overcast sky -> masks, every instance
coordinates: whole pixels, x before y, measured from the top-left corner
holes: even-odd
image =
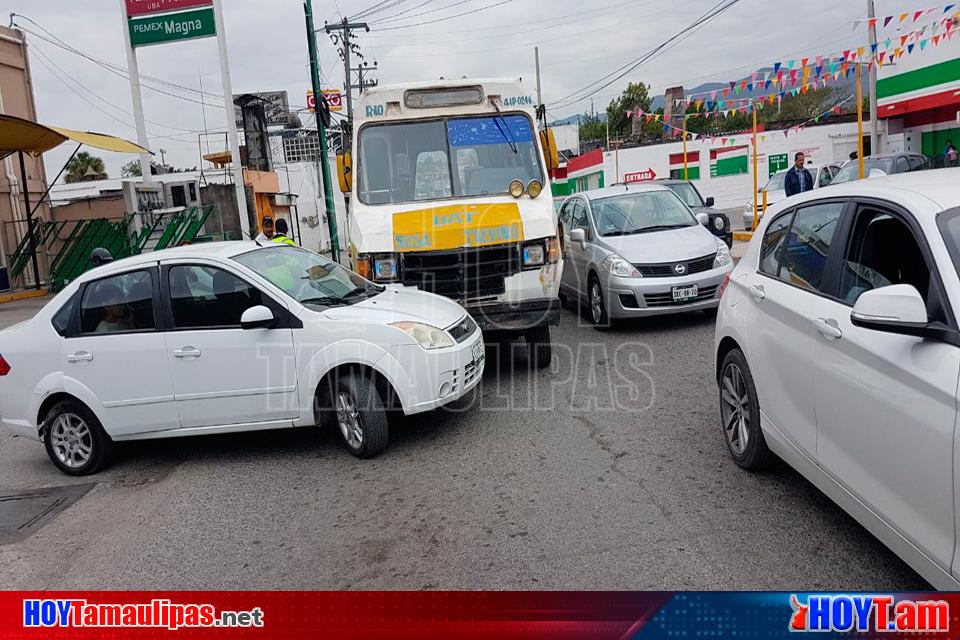
[[[396,5],[369,18],[371,32],[358,40],[369,61],[378,61],[380,83],[460,77],[520,76],[534,92],[534,44],[540,47],[544,100],[551,104],[650,50],[715,4],[714,0],[402,0]],[[865,43],[865,27],[853,31],[852,22],[866,14],[865,0],[804,0],[800,4],[769,0],[743,0],[693,36],[593,96],[598,112],[631,80],[649,83],[657,94],[676,83],[691,87],[706,81],[730,81],[782,58],[831,53]],[[302,108],[310,82],[302,2],[298,0],[223,0],[234,93],[287,89],[291,104]],[[115,134],[135,139],[129,82],[80,56],[28,35],[39,120],[51,124]],[[6,0],[9,10],[30,18],[77,50],[125,67],[119,0]],[[165,149],[167,163],[182,167],[200,165],[197,132],[206,128],[198,94],[170,87],[162,89],[191,99],[186,101],[147,89],[143,90],[151,150]],[[139,48],[140,73],[196,89],[202,84],[208,93],[222,95],[215,39],[207,39]],[[380,0],[314,0],[317,24],[361,12]],[[331,41],[321,33],[318,41],[325,86],[343,86],[343,68]],[[918,0],[877,0],[878,15],[934,6]],[[218,98],[207,94],[206,129],[224,130],[224,109],[212,106]],[[65,147],[47,154],[48,175],[51,179],[70,151]],[[552,110],[551,119],[589,110],[590,100]],[[117,176],[126,156],[104,154],[110,176]],[[212,148],[223,148],[222,139],[211,141]],[[446,20],[448,16],[475,10],[480,11]],[[25,20],[20,20],[28,29],[40,30]]]

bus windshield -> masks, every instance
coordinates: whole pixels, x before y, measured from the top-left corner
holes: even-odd
[[[495,115],[488,116],[451,118],[429,121],[388,123],[364,126],[359,136],[358,199],[365,204],[394,204],[451,198],[507,194],[510,182],[520,180],[526,185],[532,180],[544,181],[532,123],[529,117],[517,114]]]

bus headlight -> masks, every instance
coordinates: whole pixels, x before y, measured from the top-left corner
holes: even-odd
[[[543,244],[533,244],[523,247],[523,265],[526,267],[530,267],[543,265],[545,261],[545,250]]]
[[[535,198],[539,196],[543,189],[543,184],[536,180],[531,180],[527,187],[527,192],[531,198]]]
[[[519,180],[513,180],[509,186],[509,194],[515,198],[519,198],[523,195],[524,191],[524,184]]]
[[[378,281],[388,281],[395,280],[398,276],[397,257],[383,257],[374,259],[374,270],[373,268],[374,278]]]

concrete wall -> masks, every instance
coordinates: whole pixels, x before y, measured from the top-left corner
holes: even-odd
[[[768,180],[768,156],[787,153],[791,163],[796,151],[803,151],[814,165],[835,162],[842,164],[849,159],[849,153],[856,149],[856,122],[809,127],[798,133],[791,132],[786,138],[781,130],[764,133],[760,143],[759,184],[761,188]],[[669,154],[682,153],[682,142],[669,143],[624,149],[617,152],[604,152],[604,183],[608,185],[624,181],[624,174],[652,170],[658,178],[670,177]],[[752,173],[714,178],[710,177],[710,149],[722,148],[720,140],[713,145],[698,140],[688,143],[688,152],[700,151],[700,179],[696,183],[704,197],[714,196],[718,208],[725,209],[742,208],[752,197]],[[727,146],[749,145],[750,135],[743,134],[728,138]]]
[[[73,201],[53,207],[51,213],[51,219],[56,221],[90,219],[95,218],[103,218],[116,219],[121,218],[126,214],[123,196],[117,195]]]
[[[281,191],[297,194],[297,216],[299,220],[302,247],[325,254],[331,249],[325,211],[325,201],[318,177],[316,163],[290,163],[276,169],[280,177]],[[337,219],[339,245],[343,256],[349,246],[347,220],[347,209],[343,195],[339,190],[335,173],[336,161],[335,156],[331,154],[329,158],[332,175],[334,201]],[[291,220],[291,226],[296,232],[296,222]]]
[[[231,234],[233,238],[240,238],[241,228],[240,230],[239,216],[236,198],[236,190],[234,185],[224,184],[210,184],[200,188],[200,199],[204,206],[213,205],[214,209],[203,226],[206,234],[218,234],[225,231]]]

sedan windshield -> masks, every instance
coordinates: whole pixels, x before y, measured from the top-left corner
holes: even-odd
[[[830,184],[836,184],[859,180],[859,161],[850,161],[843,166],[832,180]],[[869,176],[871,170],[877,169],[889,175],[893,173],[893,158],[875,158],[877,159],[864,158],[864,176]]]
[[[767,192],[779,190],[783,190],[785,187],[785,180],[787,172],[783,171],[776,174],[770,179],[764,188]]]
[[[296,247],[279,246],[256,250],[234,257],[234,259],[266,279],[302,304],[321,306],[335,306],[354,303],[382,291],[383,289],[328,259],[310,251]]]
[[[663,230],[695,226],[697,221],[684,203],[671,191],[656,191],[641,193],[629,193],[593,200],[591,204],[599,235],[605,236],[628,235]]]
[[[490,116],[454,118],[424,122],[399,122],[366,126],[361,130],[359,141],[358,198],[365,204],[403,203],[447,198],[507,194],[511,181],[520,180],[525,186],[533,179],[544,182],[532,122],[526,115],[512,114]]]
[[[671,183],[666,185],[679,196],[688,207],[696,208],[705,206],[699,194],[693,186],[688,183]]]

